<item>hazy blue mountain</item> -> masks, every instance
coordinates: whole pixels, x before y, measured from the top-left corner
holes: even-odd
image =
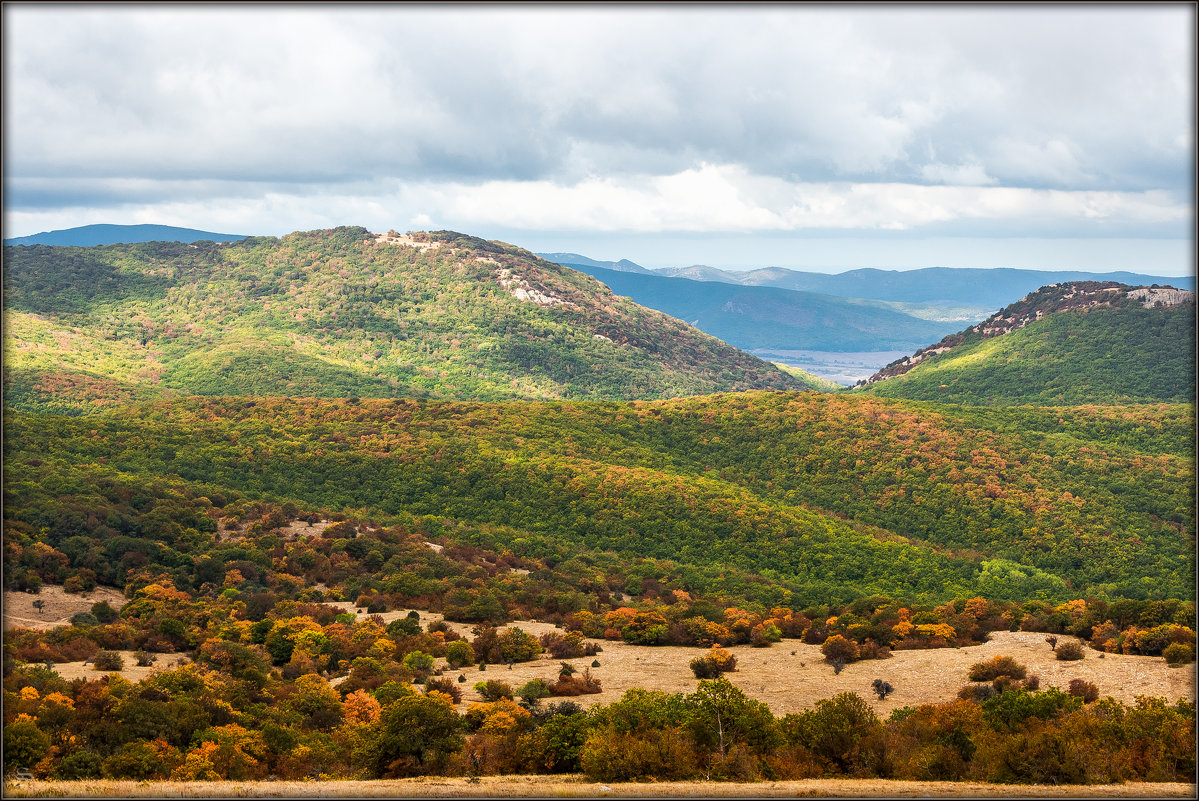
[[[847,298],[761,286],[744,286],[618,271],[582,264],[565,265],[591,275],[620,295],[626,296],[640,304],[682,319],[703,331],[743,349],[805,349],[831,351],[878,351],[904,348],[903,343],[927,344],[961,328],[960,322],[927,321],[896,310],[883,302]]]
[[[73,246],[87,247],[114,244],[129,244],[154,241],[181,242],[188,243],[199,241],[235,241],[243,239],[248,235],[221,234],[179,227],[147,224],[131,225],[96,224],[47,232],[2,240],[5,246],[32,245]]]
[[[1082,281],[1112,281],[1132,285],[1162,284],[1182,289],[1195,289],[1195,277],[1166,277],[1124,272],[1044,271],[1007,268],[984,269],[935,267],[904,271],[869,268],[857,269],[838,274],[813,273],[773,267],[742,272],[723,270],[702,265],[656,270],[659,274],[749,286],[768,286],[840,296],[900,302],[945,303],[966,303],[998,309],[1048,284]]]
[[[537,256],[551,262],[566,266],[583,266],[600,268],[622,272],[627,272],[643,274],[654,274],[654,272],[626,259],[622,259],[618,261],[602,261],[593,259],[574,253],[536,253]]]

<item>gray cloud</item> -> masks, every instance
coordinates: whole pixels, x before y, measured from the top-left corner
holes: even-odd
[[[715,164],[789,184],[842,182],[1171,193],[1178,204],[1191,203],[1194,147],[1193,7],[791,7],[313,7],[43,7],[5,6],[6,185],[9,210],[239,200],[277,193],[315,197],[360,193],[368,202],[390,203],[406,187],[456,186],[535,181],[558,187],[576,186],[596,177],[646,182]],[[421,213],[419,201],[406,194],[400,214]]]

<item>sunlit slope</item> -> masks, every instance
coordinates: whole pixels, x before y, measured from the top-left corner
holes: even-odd
[[[887,368],[872,378],[866,390],[874,395],[978,404],[1044,404],[1193,402],[1195,395],[1195,306],[1192,293],[1162,292],[1164,299],[1190,298],[1174,305],[1144,305],[1147,301],[1123,285],[1109,285],[1092,293],[1108,292],[1104,301],[1059,309],[1037,307],[1035,298],[1022,309],[1010,307],[991,319]]]
[[[505,526],[560,543],[704,565],[724,564],[796,582],[825,597],[852,597],[863,592],[1029,597],[1101,592],[1143,597],[1187,595],[1194,583],[1194,499],[1189,412],[1177,405],[1043,410],[978,417],[973,411],[913,402],[803,393],[751,393],[626,404],[606,403],[471,404],[394,400],[187,399],[83,419],[15,415],[7,423],[9,476],[93,466],[151,478],[172,476],[245,494],[376,515],[429,514]]]
[[[542,260],[518,248],[449,232],[377,237],[361,228],[343,228],[227,243],[149,243],[78,248],[40,246],[5,248],[6,377],[13,402],[23,408],[89,411],[120,399],[166,393],[354,397],[427,397],[471,399],[548,398],[658,398],[737,390],[806,388],[805,382],[672,318],[616,296],[589,276]],[[60,392],[65,385],[89,388],[77,400]]]

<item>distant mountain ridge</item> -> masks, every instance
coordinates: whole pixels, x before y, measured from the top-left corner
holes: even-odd
[[[862,268],[836,274],[810,273],[775,267],[752,270],[741,273],[697,265],[656,271],[668,275],[753,286],[772,286],[841,296],[900,302],[920,302],[931,303],[966,302],[1001,307],[1043,286],[1060,283],[1083,281],[1112,281],[1133,285],[1167,284],[1182,289],[1194,289],[1195,277],[1165,277],[1126,272],[1101,273],[1085,271],[1045,271],[1008,268],[954,268],[934,267],[903,271]]]
[[[188,243],[199,241],[236,241],[247,238],[247,235],[223,234],[172,226],[145,224],[132,225],[94,224],[74,228],[57,230],[3,240],[4,246],[35,245],[68,246],[88,247],[115,244],[130,244],[154,241],[183,242]]]
[[[703,331],[744,350],[765,349],[805,349],[829,351],[862,351],[901,350],[937,339],[959,328],[961,324],[923,320],[896,310],[879,301],[866,301],[764,286],[735,286],[719,282],[709,282],[577,265],[618,294],[688,322]]]
[[[1110,282],[1070,282],[1042,287],[977,324],[888,365],[862,383],[868,391],[886,396],[959,402],[1052,403],[1183,401],[1194,400],[1195,292],[1168,287],[1137,287]]]

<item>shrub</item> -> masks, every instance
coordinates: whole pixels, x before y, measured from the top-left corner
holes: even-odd
[[[533,706],[541,699],[550,695],[550,689],[546,682],[540,679],[533,679],[516,689],[514,694],[527,706]]]
[[[1178,643],[1171,643],[1162,651],[1162,655],[1167,663],[1171,665],[1182,665],[1189,664],[1194,661],[1194,649],[1189,645]]]
[[[550,694],[556,696],[575,696],[585,694],[596,694],[602,692],[601,682],[596,678],[592,677],[588,667],[581,677],[562,675],[557,682],[549,686]]]
[[[498,639],[503,660],[510,662],[522,662],[534,659],[543,650],[538,639],[518,628],[510,628],[502,633]]]
[[[419,651],[413,651],[405,655],[402,661],[403,666],[414,673],[426,673],[432,669],[435,661],[432,655]]]
[[[101,649],[95,654],[94,661],[94,669],[102,671],[121,671],[124,667],[124,661],[122,657],[119,653]]]
[[[1056,650],[1056,658],[1061,661],[1072,661],[1084,659],[1083,647],[1079,642],[1071,640],[1059,645]]]
[[[710,657],[696,657],[688,663],[696,679],[710,679],[718,677],[721,672],[715,660]]]
[[[505,682],[498,680],[489,680],[485,682],[478,682],[472,686],[485,700],[490,702],[505,699],[512,700],[514,696],[511,686]]]
[[[456,686],[455,682],[448,678],[441,678],[433,677],[426,680],[424,684],[426,692],[436,691],[441,692],[452,698],[455,704],[461,703],[462,695],[460,688]],[[465,677],[460,677],[463,681]]]
[[[100,601],[92,605],[91,612],[101,623],[105,624],[113,622],[119,618],[119,612],[106,601]]]
[[[821,645],[821,651],[825,656],[830,665],[839,660],[844,664],[860,657],[860,649],[857,643],[840,635],[832,635]]]
[[[450,667],[456,669],[464,665],[472,664],[474,661],[474,653],[470,644],[463,640],[457,640],[447,644],[446,659]]]
[[[1070,681],[1067,692],[1069,694],[1083,699],[1084,703],[1090,703],[1096,700],[1099,696],[1099,689],[1096,684],[1077,678]]]
[[[557,632],[549,632],[540,636],[540,643],[554,658],[559,659],[577,658],[585,655],[585,646],[582,635],[576,632],[564,634]]]
[[[959,691],[957,695],[959,699],[981,703],[997,695],[998,691],[990,684],[970,684],[962,687]]]
[[[1027,668],[1009,656],[997,656],[990,660],[974,664],[969,670],[968,676],[971,681],[992,681],[1001,676],[1007,676],[1013,679],[1023,679],[1027,674]]]
[[[70,623],[74,626],[94,626],[99,624],[98,618],[90,612],[78,612],[70,617]]]
[[[737,661],[735,656],[725,649],[717,646],[713,646],[706,657],[714,660],[720,672],[735,672]]]
[[[96,779],[101,777],[101,764],[103,760],[100,755],[91,751],[83,750],[69,754],[61,760],[55,772],[55,778],[70,780]]]

